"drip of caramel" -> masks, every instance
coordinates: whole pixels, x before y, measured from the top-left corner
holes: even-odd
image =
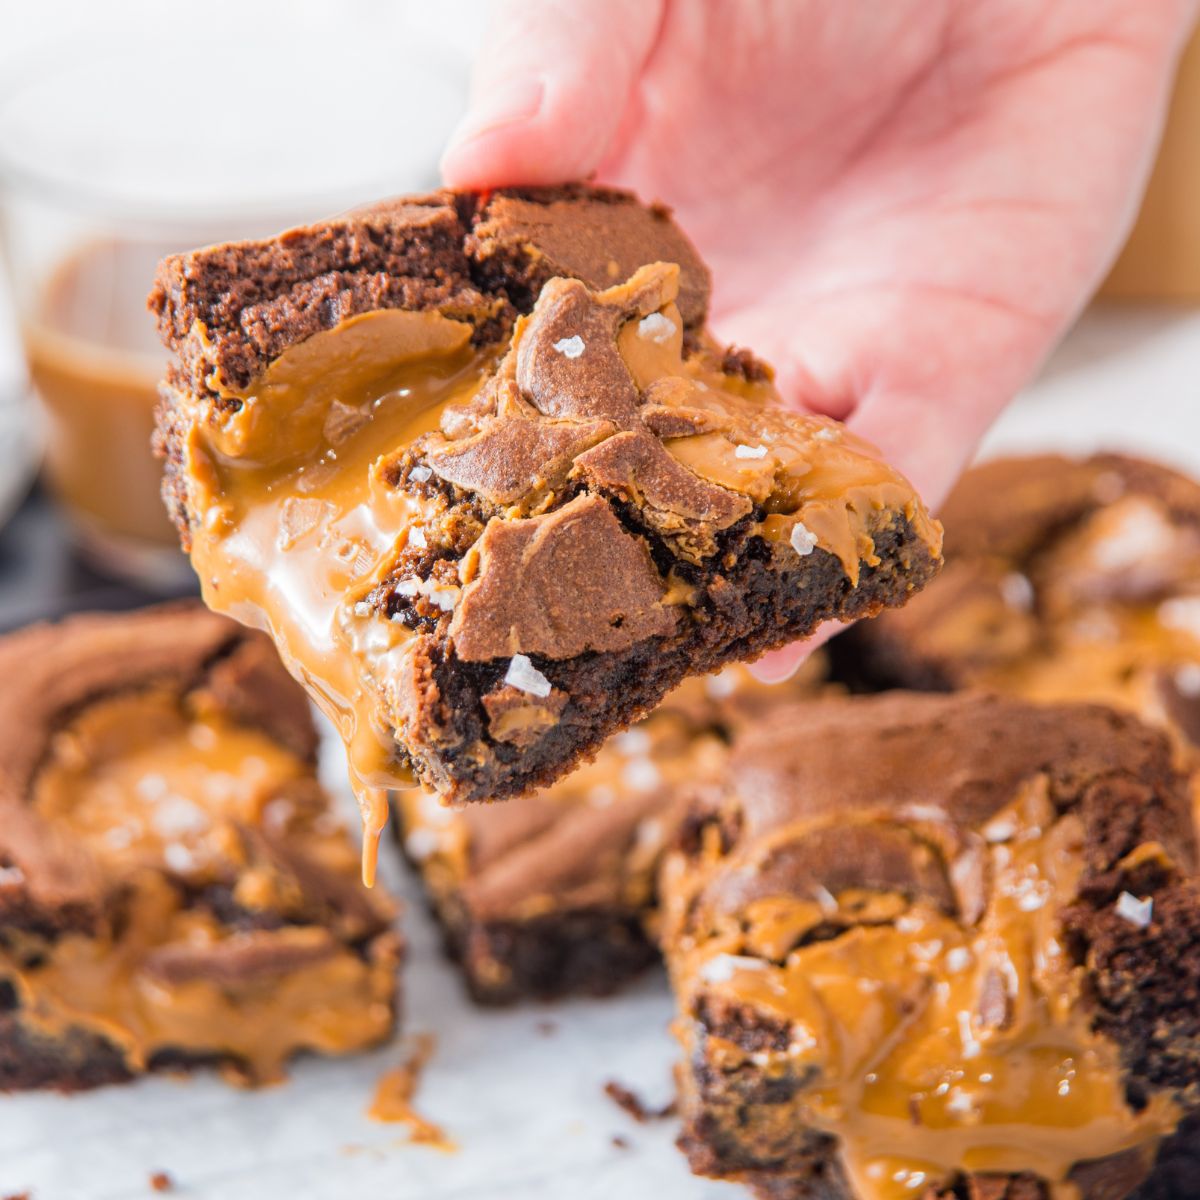
[[[373,883],[378,839],[387,818],[386,788],[413,785],[396,763],[397,746],[377,715],[375,697],[386,685],[413,634],[406,626],[361,611],[357,606],[402,549],[420,503],[383,483],[373,469],[378,460],[436,428],[445,405],[466,400],[480,384],[486,360],[468,347],[470,327],[434,314],[388,310],[358,316],[289,350],[275,361],[235,411],[192,430],[187,449],[194,501],[203,518],[191,552],[208,606],[271,633],[286,665],[334,723],[346,745],[353,784],[364,820],[363,876]]]
[[[307,765],[264,734],[234,724],[217,714],[191,710],[171,691],[150,689],[92,704],[56,736],[47,762],[37,777],[31,801],[37,816],[84,848],[99,870],[102,891],[118,894],[120,911],[109,927],[44,939],[17,932],[0,955],[1,972],[18,990],[22,1024],[56,1039],[81,1030],[100,1035],[120,1048],[131,1070],[145,1070],[161,1052],[231,1060],[238,1081],[269,1082],[281,1078],[285,1061],[300,1049],[342,1054],[380,1041],[391,1029],[394,962],[365,960],[322,927],[303,925],[238,931],[186,896],[235,879],[231,899],[248,910],[287,911],[294,883],[254,849],[261,830],[288,827],[288,840],[317,868],[353,880],[353,851],[343,831],[315,798]]]
[[[390,1069],[379,1078],[372,1101],[367,1111],[369,1118],[377,1122],[403,1124],[409,1127],[409,1142],[426,1145],[444,1152],[454,1152],[458,1146],[439,1126],[420,1115],[413,1107],[413,1101],[422,1074],[435,1049],[435,1040],[432,1034],[425,1033],[414,1036],[412,1052],[405,1061]]]
[[[717,993],[777,1020],[791,1031],[787,1048],[754,1053],[758,1070],[809,1080],[777,1119],[807,1125],[835,1136],[853,1193],[864,1200],[902,1200],[951,1179],[958,1173],[1034,1173],[1049,1182],[1056,1200],[1075,1197],[1070,1171],[1078,1162],[1153,1142],[1173,1129],[1180,1112],[1160,1094],[1138,1113],[1125,1100],[1117,1046],[1091,1031],[1088,1005],[1081,995],[1082,968],[1073,964],[1061,939],[1057,911],[1075,896],[1082,869],[1082,827],[1074,814],[1058,818],[1040,779],[985,826],[991,898],[977,926],[964,925],[927,900],[853,890],[817,896],[771,895],[752,901],[735,924],[715,914],[711,935],[687,943],[673,967],[686,1013],[698,992]],[[734,1069],[748,1056],[739,1046],[710,1037],[707,1053],[718,1068]],[[829,921],[850,923],[839,936],[811,941],[804,936]],[[774,847],[803,832],[787,826],[767,840]],[[756,863],[731,861],[730,870],[754,872]]]

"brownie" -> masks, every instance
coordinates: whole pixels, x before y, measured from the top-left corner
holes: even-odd
[[[659,957],[655,942],[657,912],[655,879],[660,855],[673,838],[681,815],[678,797],[684,787],[718,773],[730,732],[759,715],[766,705],[812,693],[822,684],[825,666],[819,651],[789,683],[773,687],[756,683],[745,668],[734,664],[717,676],[685,681],[647,719],[608,740],[591,763],[514,804],[446,806],[429,790],[396,793],[397,833],[407,859],[418,871],[451,957],[459,963],[469,993],[480,1004],[500,1004],[528,998],[549,999],[571,994],[605,995],[617,990]]]
[[[737,738],[720,779],[694,788],[688,814],[662,868],[663,942],[680,1013],[682,1146],[697,1173],[742,1181],[771,1200],[888,1200],[898,1197],[1052,1200],[1070,1183],[1081,1200],[1166,1197],[1200,1152],[1195,1114],[1200,1108],[1200,893],[1188,779],[1174,768],[1170,740],[1130,715],[1099,706],[1036,706],[1015,698],[966,693],[939,695],[898,692],[787,705]]]
[[[286,1059],[300,1051],[340,1054],[361,1050],[391,1037],[397,1004],[397,970],[401,951],[388,898],[367,892],[357,877],[357,850],[315,778],[317,740],[305,694],[284,670],[268,640],[191,603],[116,615],[78,616],[0,638],[0,1089],[76,1089],[125,1080],[151,1070],[217,1066],[238,1083],[255,1084],[280,1079]]]
[[[166,461],[165,493],[212,607],[271,630],[289,665],[342,730],[373,834],[383,821],[379,789],[416,780],[449,800],[496,800],[548,785],[654,707],[679,682],[804,636],[825,619],[849,620],[907,600],[940,566],[940,533],[905,480],[839,424],[785,410],[763,363],[718,345],[705,330],[709,274],[667,211],[621,192],[577,186],[471,195],[448,193],[387,203],[264,242],[220,246],[165,260],[151,301],[165,341],[178,354],[163,390],[158,442]]]
[[[843,666],[868,687],[891,686],[940,690],[980,685],[1041,700],[1094,700],[1133,710],[1153,723],[1166,724],[1191,743],[1200,742],[1200,484],[1160,464],[1118,455],[1100,455],[1079,461],[1050,455],[997,460],[968,471],[945,506],[947,565],[937,582],[908,607],[855,630],[839,646]]]

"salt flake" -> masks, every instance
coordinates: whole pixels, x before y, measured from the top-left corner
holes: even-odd
[[[513,656],[503,681],[517,689],[541,698],[549,697],[552,689],[550,681],[534,667],[530,659],[526,655],[518,654]]]
[[[585,349],[585,343],[579,335],[575,335],[569,338],[563,338],[553,344],[553,348],[567,358],[573,360],[581,357]]]
[[[761,459],[765,457],[767,453],[767,447],[763,445],[752,446],[744,444],[738,444],[735,448],[735,458],[740,459]]]
[[[789,540],[792,547],[799,556],[806,557],[812,553],[817,544],[817,536],[801,522],[797,521],[793,527]]]
[[[637,326],[638,337],[660,344],[667,342],[677,331],[676,325],[669,318],[657,312],[644,317]]]
[[[1117,915],[1138,928],[1145,929],[1150,925],[1153,913],[1153,897],[1141,899],[1126,891],[1122,891],[1117,900],[1115,908]]]

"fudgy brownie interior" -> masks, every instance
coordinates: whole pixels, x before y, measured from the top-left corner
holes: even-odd
[[[76,1090],[154,1070],[216,1064],[241,1083],[278,1080],[287,1059],[296,1052],[348,1053],[382,1042],[393,1032],[400,950],[387,897],[366,892],[357,877],[357,850],[315,779],[316,736],[304,694],[283,669],[268,640],[191,604],[113,616],[78,617],[0,638],[0,1088],[53,1087]]]
[[[797,1200],[1058,1196],[1067,1185],[1086,1200],[1157,1195],[1197,1153],[1196,1122],[1183,1120],[1200,1106],[1200,899],[1188,781],[1174,770],[1169,740],[1129,716],[1096,706],[1039,707],[1002,697],[896,693],[784,707],[738,740],[723,776],[700,788],[660,881],[666,913],[663,941],[679,1006],[683,1146],[697,1172],[747,1181],[761,1196]]]
[[[840,425],[785,410],[764,364],[717,346],[705,332],[708,274],[668,214],[620,193],[578,187],[477,197],[447,194],[393,203],[262,243],[218,247],[165,261],[152,301],[165,339],[178,353],[159,418],[168,496],[211,606],[271,630],[287,663],[340,725],[366,806],[368,834],[376,835],[387,809],[378,788],[397,784],[406,765],[426,787],[451,800],[499,799],[550,783],[660,701],[680,680],[806,635],[824,618],[851,619],[906,600],[940,565],[940,534],[906,481]]]

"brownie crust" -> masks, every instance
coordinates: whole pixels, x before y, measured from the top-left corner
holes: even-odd
[[[213,1016],[212,1043],[200,1046],[141,1039],[119,1000],[96,998],[96,1020],[87,1007],[89,964],[112,960],[114,998],[127,968],[169,991],[198,980],[261,1010],[264,994],[293,995],[312,980],[313,1000],[363,1028],[347,1034],[346,1045],[357,1049],[390,1035],[398,1010],[396,976],[402,952],[387,898],[365,894],[356,879],[354,846],[339,828],[328,829],[328,801],[315,782],[317,738],[306,697],[281,665],[269,641],[191,602],[118,615],[77,616],[0,638],[0,855],[0,1088],[78,1090],[130,1079],[146,1071],[215,1066],[240,1083],[273,1078],[281,1063],[272,1050],[255,1059],[220,1047],[221,1020],[240,1021],[237,1006]],[[208,730],[229,730],[279,755],[281,778],[258,817],[230,816],[201,792],[165,792],[96,829],[89,815],[75,826],[74,806],[88,803],[84,790],[44,792],[47,771],[73,771],[105,727],[80,724],[90,715],[120,704],[134,717],[172,712],[184,704]],[[147,786],[170,764],[163,758],[136,776]],[[188,843],[209,829],[224,842]],[[147,734],[148,753],[161,752],[162,740]],[[85,999],[59,1007],[60,991]],[[188,941],[186,928],[211,935]],[[278,1022],[290,1019],[281,999]],[[246,1037],[235,1028],[231,1046]],[[331,979],[317,976],[330,963]]]
[[[988,875],[971,861],[973,836],[1000,837],[990,822],[1036,777],[1057,819],[1082,826],[1081,873],[1072,897],[1055,913],[1064,943],[1086,982],[1076,1002],[1091,1028],[1118,1048],[1123,1096],[1133,1113],[1169,1097],[1186,1118],[1160,1146],[1155,1139],[1100,1160],[1076,1162],[1070,1177],[1086,1200],[1165,1197],[1197,1152],[1195,1109],[1200,1102],[1200,961],[1195,952],[1200,897],[1188,784],[1173,766],[1170,742],[1132,718],[1097,706],[1034,707],[998,696],[889,694],[786,707],[738,740],[723,778],[696,791],[676,849],[664,867],[667,957],[682,1007],[679,1026],[690,1055],[681,1076],[685,1125],[680,1144],[697,1173],[740,1179],[771,1200],[856,1200],[835,1136],[804,1124],[797,1107],[812,1080],[803,1066],[784,1067],[794,1028],[774,1011],[705,981],[713,968],[687,966],[712,932],[777,896],[839,896],[848,888],[866,888],[874,898],[923,895],[967,924],[987,905]],[[974,1176],[962,1170],[921,1194],[928,1200],[1050,1200],[1051,1188],[1036,1175]],[[826,944],[896,916],[871,905],[843,915],[840,904],[794,946]],[[1122,897],[1149,899],[1152,917],[1131,919]],[[729,941],[734,965],[762,952]]]

